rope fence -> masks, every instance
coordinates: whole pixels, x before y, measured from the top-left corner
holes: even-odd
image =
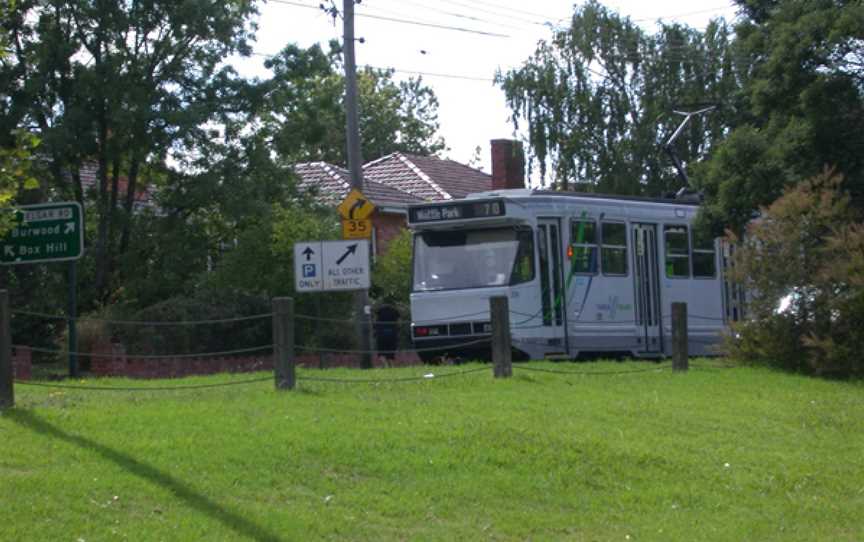
[[[297,382],[378,384],[422,381],[471,375],[488,369],[484,367],[455,371],[388,378],[378,377],[346,378],[308,373],[316,353],[320,367],[358,363],[364,368],[372,368],[374,363],[363,361],[372,359],[381,366],[391,366],[386,356],[392,356],[395,365],[402,363],[414,365],[434,357],[422,354],[443,353],[436,359],[454,363],[488,347],[494,376],[506,378],[512,376],[512,370],[573,376],[612,376],[665,371],[670,368],[669,363],[610,371],[535,366],[512,362],[514,344],[525,352],[553,352],[562,346],[549,337],[513,336],[521,330],[548,329],[548,325],[530,325],[547,316],[541,310],[533,314],[510,310],[507,296],[492,297],[489,310],[461,314],[437,320],[424,320],[424,325],[439,322],[464,324],[463,319],[482,318],[484,326],[482,335],[473,325],[463,336],[445,334],[428,338],[446,340],[426,345],[417,341],[409,348],[363,349],[329,346],[326,335],[309,334],[308,326],[299,326],[300,321],[324,322],[330,324],[354,324],[354,318],[333,318],[294,313],[294,301],[289,298],[273,299],[273,311],[238,317],[180,321],[120,320],[84,318],[74,319],[110,325],[153,327],[210,325],[219,326],[257,321],[268,325],[266,329],[242,327],[216,329],[201,336],[211,342],[196,343],[192,335],[178,335],[160,331],[144,330],[131,343],[111,342],[90,348],[52,348],[12,343],[9,328],[12,315],[69,321],[68,317],[31,311],[9,311],[7,291],[0,291],[0,359],[0,409],[15,404],[11,384],[73,390],[114,391],[175,391],[239,386],[274,380],[277,389],[293,390]],[[223,372],[272,370],[274,375],[219,383],[146,386],[123,386],[38,382],[16,377],[8,353],[13,349],[52,356],[91,359],[96,375],[155,378],[182,377]],[[673,303],[671,318],[672,337],[662,334],[669,342],[660,354],[668,353],[670,344],[673,355],[672,371],[687,371],[687,344],[719,346],[725,337],[703,333],[687,334],[687,319],[724,321],[717,318],[686,314],[686,308]],[[238,346],[251,341],[253,347],[214,349],[199,352],[153,353],[173,345],[188,350],[192,345]],[[605,320],[578,322],[587,326],[624,326],[641,323],[635,320]],[[615,346],[628,352],[646,349],[646,344],[639,343]],[[712,370],[732,367],[723,365],[704,365],[693,368]],[[254,338],[272,337],[272,341],[256,345]],[[129,338],[128,334],[110,332],[109,338]],[[399,322],[379,322],[397,329]],[[396,360],[400,356],[413,356],[413,361]],[[125,352],[128,345],[139,353]],[[339,327],[330,325],[325,333]],[[303,341],[296,342],[298,330]],[[298,375],[297,367],[307,367]],[[519,320],[510,322],[514,314]]]
[[[170,326],[184,326],[207,325],[225,324],[272,318],[273,313],[264,313],[246,316],[218,319],[190,320],[166,321],[122,320],[105,319],[88,317],[79,317],[71,318],[65,316],[29,311],[17,310],[10,312],[14,315],[22,315],[57,320],[62,320],[67,321],[72,320],[78,322],[85,321],[104,324],[115,325],[135,325],[143,327]]]
[[[484,338],[467,342],[444,345],[435,347],[419,348],[415,348],[408,350],[373,350],[339,349],[296,345],[295,348],[302,351],[315,352],[342,353],[365,354],[393,354],[401,352],[434,352],[461,349],[482,344],[489,344],[490,338]]]
[[[80,385],[73,385],[53,383],[15,380],[16,384],[27,386],[41,387],[61,389],[97,391],[164,391],[187,390],[227,387],[257,383],[274,380],[271,376],[233,382],[206,384],[163,386],[142,386],[138,387],[124,386],[102,386]]]
[[[144,327],[167,326],[186,326],[228,324],[232,323],[272,318],[272,312],[258,314],[246,316],[218,319],[163,321],[131,320],[119,320],[84,317],[69,318],[68,316],[21,310],[14,310],[11,314],[66,321],[73,320],[78,322],[83,321],[112,325],[136,325]],[[423,324],[431,324],[443,322],[453,322],[483,316],[489,317],[489,311],[482,311],[473,313],[462,314],[439,319],[425,319]],[[354,323],[357,319],[351,318],[333,318],[302,314],[294,314],[295,318],[301,320],[317,321],[335,323]],[[572,323],[594,324],[644,324],[645,320],[597,320],[587,321],[577,319]],[[526,319],[511,325],[516,326],[542,318],[542,309],[533,315],[517,311],[510,310],[511,315],[524,317]],[[727,319],[722,317],[714,317],[692,314],[688,314],[688,318],[726,323]],[[671,314],[663,314],[662,319],[667,320],[672,318]],[[405,322],[400,324],[410,326],[411,322]],[[390,324],[397,322],[381,321]]]
[[[520,363],[513,365],[514,369],[557,374],[584,376],[622,375],[651,372],[660,372],[671,368],[671,364],[664,364],[664,366],[656,366],[649,368],[645,368],[615,371],[580,371],[557,369],[552,369],[540,367],[531,367]]]
[[[138,359],[172,359],[195,358],[221,357],[247,353],[258,352],[265,350],[272,350],[274,346],[273,344],[263,346],[225,351],[184,354],[146,354],[126,353],[122,354],[126,357]],[[81,357],[106,358],[112,358],[117,357],[117,354],[109,353],[72,351],[60,349],[50,349],[38,347],[22,345],[12,345],[17,348],[28,348],[35,352],[54,354],[70,354]]]

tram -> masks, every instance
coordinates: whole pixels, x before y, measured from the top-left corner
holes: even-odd
[[[694,355],[717,355],[728,323],[741,317],[742,302],[725,277],[730,248],[719,239],[701,239],[693,225],[699,201],[680,199],[657,199],[521,189],[476,193],[463,200],[410,206],[408,223],[413,233],[413,286],[411,295],[412,335],[416,348],[428,358],[436,348],[450,356],[488,357],[490,328],[489,297],[506,296],[509,300],[511,335],[514,349],[526,359],[570,359],[585,355],[621,354],[639,357],[671,356],[671,303],[684,301],[688,306],[689,352]]]

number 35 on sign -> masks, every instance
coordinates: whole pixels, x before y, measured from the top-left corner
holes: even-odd
[[[371,238],[372,227],[370,219],[354,220],[349,219],[342,221],[343,239],[366,239]]]

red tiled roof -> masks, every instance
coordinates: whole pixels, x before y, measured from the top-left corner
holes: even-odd
[[[319,201],[327,205],[337,206],[345,197],[350,190],[350,175],[347,170],[324,162],[315,162],[296,164],[294,169],[300,179],[299,185],[301,189],[317,191]],[[377,206],[388,205],[401,205],[422,202],[422,199],[392,186],[388,186],[364,177],[363,193]]]
[[[363,169],[364,177],[388,186],[395,187],[426,201],[436,201],[452,199],[452,196],[434,182],[403,155],[399,153],[394,153],[364,165]]]
[[[338,205],[349,191],[350,186],[349,175],[347,171],[343,169],[325,162],[298,163],[293,168],[299,179],[299,186],[301,190],[316,190],[318,200],[326,205]]]
[[[363,165],[364,193],[377,205],[411,204],[426,201],[439,201],[463,198],[471,193],[492,190],[491,176],[468,166],[448,159],[393,153]],[[300,178],[300,188],[318,189],[319,200],[328,205],[337,205],[345,196],[350,188],[350,176],[347,170],[322,162],[296,164],[294,169]]]
[[[492,176],[461,163],[451,160],[425,156],[401,155],[453,198],[461,199],[472,193],[492,190]]]
[[[98,171],[98,164],[94,162],[86,162],[79,168],[79,174],[84,191],[97,191],[99,186]],[[151,207],[155,206],[155,190],[150,186],[142,186],[139,181],[133,200],[137,206]],[[128,190],[128,178],[121,175],[118,179],[118,190],[120,194],[125,194]]]

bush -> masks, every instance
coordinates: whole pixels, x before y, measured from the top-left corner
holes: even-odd
[[[187,323],[232,319],[263,314],[271,312],[271,301],[267,298],[233,292],[202,291],[190,298],[180,297],[172,298],[138,311],[130,316],[130,320],[149,323],[135,324],[111,324],[111,339],[124,344],[128,354],[157,355],[189,354],[230,351],[272,344],[272,320],[268,317],[220,323]],[[169,322],[179,322],[174,325],[164,325]]]
[[[372,295],[378,301],[399,306],[400,310],[408,307],[411,288],[411,245],[412,237],[410,231],[404,230],[389,243],[386,253],[378,258],[373,269],[372,282]]]
[[[841,190],[842,177],[830,171],[826,172],[789,189],[749,226],[735,258],[733,277],[750,293],[749,320],[735,328],[737,340],[732,345],[732,353],[743,359],[819,375],[842,376],[864,376],[864,359],[859,355],[864,349],[864,257],[864,228],[846,193]]]
[[[78,318],[76,322],[77,351],[83,353],[77,358],[78,368],[83,371],[89,371],[92,363],[92,358],[89,354],[97,351],[100,345],[105,345],[112,341],[111,327],[110,320],[124,320],[122,309],[116,306],[107,306]],[[55,349],[63,352],[52,361],[59,362],[65,361],[68,357],[69,338],[68,326],[64,326],[63,330],[55,339]]]

